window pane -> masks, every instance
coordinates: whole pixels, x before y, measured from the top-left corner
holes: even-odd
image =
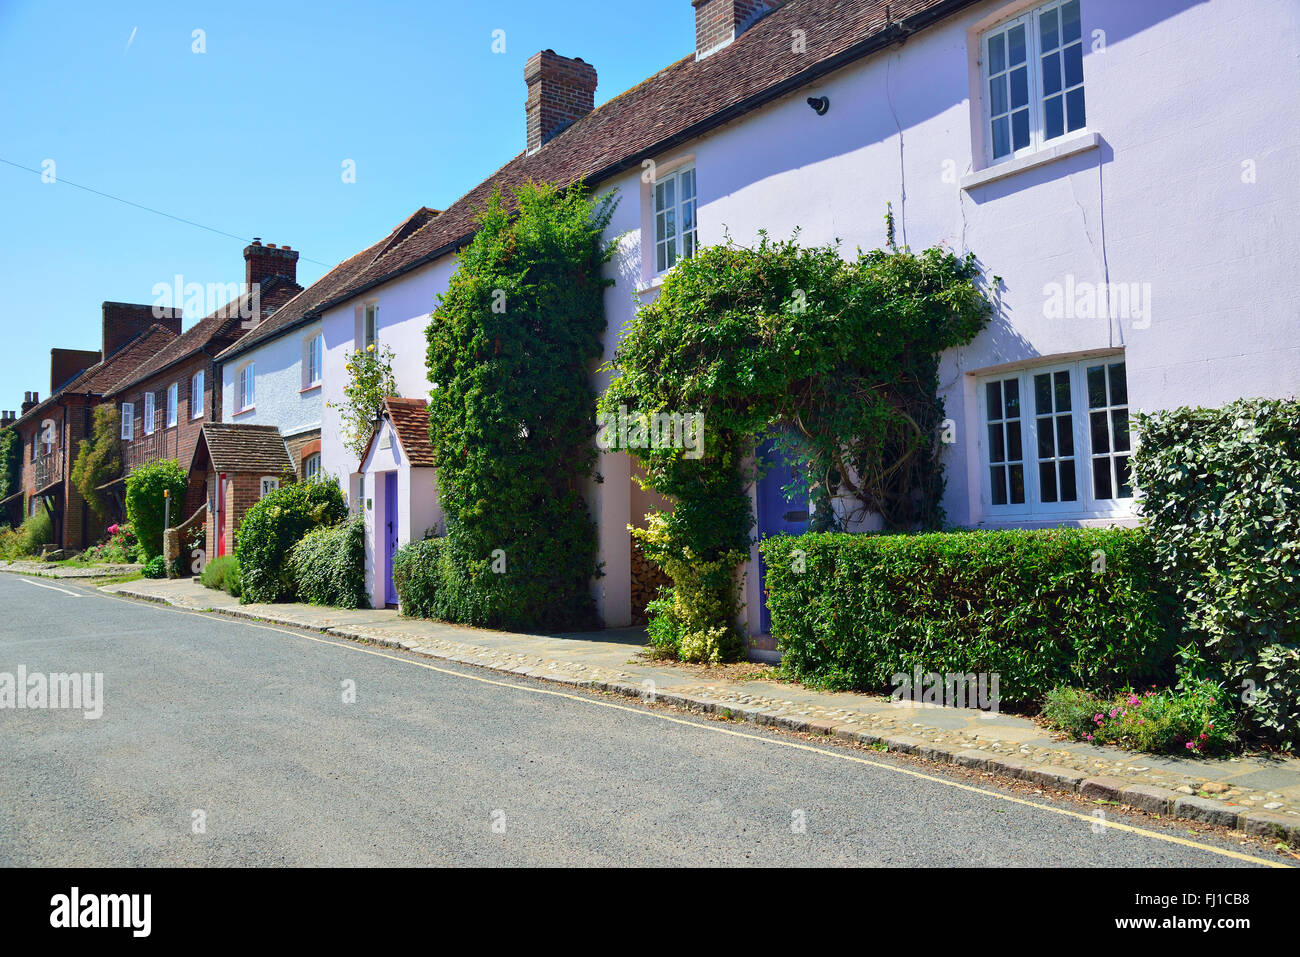
[[[1001,387],[1000,383],[996,381],[986,383],[987,416],[991,420],[998,420],[1002,418],[1003,414],[1001,398]]]
[[[662,272],[667,268],[666,255],[666,248],[664,244],[660,243],[656,247],[656,272]]]
[[[1056,470],[1053,462],[1049,461],[1040,463],[1039,468],[1040,490],[1041,501],[1048,503],[1053,503],[1057,501]]]
[[[1091,425],[1092,454],[1098,454],[1110,452],[1109,436],[1106,412],[1094,412],[1090,414]]]
[[[1087,368],[1087,379],[1089,408],[1098,408],[1107,406],[1104,372],[1104,366],[1095,366]]]
[[[1037,443],[1038,457],[1044,459],[1054,457],[1056,449],[1053,440],[1052,418],[1048,417],[1037,419]]]
[[[1015,379],[1004,380],[1005,415],[1008,419],[1020,417],[1019,385],[1019,380]]]
[[[1035,398],[1035,413],[1039,415],[1049,414],[1053,411],[1051,398],[1052,392],[1050,374],[1039,374],[1034,376]]]
[[[991,467],[990,474],[992,501],[993,505],[1007,505],[1006,479],[1006,467],[1001,465]]]
[[[1026,67],[1021,67],[1014,70],[1009,74],[1010,80],[1010,105],[1014,108],[1022,107],[1028,105],[1028,71]]]
[[[1024,478],[1024,469],[1022,465],[1013,465],[1009,467],[1010,497],[1011,504],[1023,504],[1025,501]]]
[[[1127,409],[1113,409],[1111,413],[1112,421],[1112,431],[1115,451],[1128,451],[1130,447],[1128,416]]]
[[[663,184],[664,192],[664,204],[666,209],[672,209],[676,204],[676,179],[669,179]]]
[[[1117,477],[1119,488],[1116,498],[1127,498],[1132,497],[1132,492],[1129,474],[1129,456],[1120,456],[1115,459]]]
[[[666,207],[665,196],[665,183],[657,183],[655,189],[655,205],[656,211],[661,211]]]
[[[1000,463],[1005,461],[1005,444],[1002,424],[993,424],[988,426],[989,438],[989,463]]]
[[[666,241],[676,238],[676,209],[670,209],[665,212],[663,217],[664,225],[663,237]]]
[[[1070,372],[1062,370],[1055,373],[1055,389],[1056,411],[1063,412],[1071,410]]]
[[[1110,388],[1111,405],[1126,405],[1128,401],[1126,383],[1126,366],[1125,362],[1113,363],[1108,367]]]
[[[1021,437],[1021,427],[1019,421],[1010,421],[1006,424],[1008,461],[1019,461],[1023,459],[1023,453]]]
[[[992,125],[993,137],[993,154],[995,158],[1009,154],[1010,150],[1009,120],[1005,117],[994,120]]]
[[[694,197],[695,193],[695,172],[693,169],[682,172],[681,179],[681,190],[683,202]]]
[[[1013,66],[1024,63],[1026,58],[1026,33],[1024,24],[1020,24],[1010,29],[1007,34],[1008,40],[1009,63]]]
[[[1060,472],[1059,495],[1060,501],[1067,502],[1077,501],[1077,484],[1074,460],[1070,459],[1060,462]]]
[[[1073,456],[1074,452],[1073,439],[1073,419],[1069,416],[1057,416],[1056,421],[1058,454],[1063,457]]]
[[[995,116],[1006,113],[1008,108],[1007,97],[1007,79],[1006,74],[992,78],[989,82],[990,86],[990,113]]]
[[[1029,123],[1029,111],[1026,109],[1012,114],[1013,148],[1018,151],[1028,146],[1030,142]]]
[[[1060,66],[1060,52],[1055,52],[1042,58],[1042,72],[1043,92],[1045,96],[1059,93],[1062,88]]]
[[[1055,49],[1059,45],[1058,34],[1058,11],[1054,9],[1040,16],[1039,20],[1042,43],[1042,49],[1047,50]]]
[[[1094,484],[1094,496],[1099,499],[1111,499],[1111,485],[1110,462],[1109,457],[1100,457],[1092,460]]]
[[[694,230],[683,234],[683,257],[689,257],[694,255],[695,249],[695,235]]]
[[[1062,26],[1062,42],[1067,43],[1081,38],[1080,8],[1078,0],[1071,0],[1060,7]]]
[[[1082,44],[1074,44],[1064,50],[1064,62],[1065,84],[1067,88],[1081,84],[1083,80],[1082,55]]]
[[[1079,87],[1066,94],[1068,120],[1067,129],[1071,131],[1082,128],[1086,126],[1086,114],[1084,102],[1084,87]]]
[[[1044,108],[1044,135],[1046,139],[1052,139],[1061,136],[1065,132],[1064,99],[1059,95],[1045,101]]]
[[[694,210],[694,202],[683,202],[682,209],[682,225],[683,233],[689,233],[694,231],[695,227]]]
[[[1003,34],[998,34],[989,38],[988,44],[989,71],[991,75],[1003,72],[1006,66],[1005,55],[1005,42]]]

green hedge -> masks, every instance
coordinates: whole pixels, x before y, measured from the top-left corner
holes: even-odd
[[[399,597],[401,613],[405,616],[459,622],[481,622],[489,618],[489,606],[482,589],[468,585],[469,570],[456,562],[454,545],[448,538],[440,537],[408,543],[395,554],[393,564],[394,584]]]
[[[365,587],[365,525],[362,517],[357,516],[339,525],[310,531],[292,550],[289,557],[289,566],[298,599],[313,604],[352,609],[369,607],[369,599]]]
[[[43,545],[53,543],[52,519],[43,505],[37,508],[36,512],[25,519],[17,529],[0,529],[0,559],[12,560],[39,556]]]
[[[346,517],[347,510],[341,490],[335,482],[320,481],[285,485],[271,492],[248,509],[239,528],[235,553],[239,560],[242,584],[241,603],[293,600],[296,586],[288,561],[290,550],[314,528],[336,525]]]
[[[1240,400],[1216,409],[1181,408],[1136,417],[1141,438],[1132,461],[1134,479],[1143,496],[1139,501],[1150,528],[1160,565],[1176,587],[1184,614],[1206,664],[1242,698],[1242,719],[1254,732],[1290,748],[1300,741],[1300,534],[1300,401],[1292,400]]]
[[[768,538],[761,544],[773,633],[783,654],[783,666],[800,680],[813,685],[842,689],[885,690],[898,673],[998,673],[1003,702],[1029,702],[1064,684],[1100,691],[1168,677],[1176,644],[1170,595],[1161,585],[1149,536],[1135,529],[1058,529],[1041,531],[990,531],[896,535],[809,534]]]
[[[240,580],[240,567],[237,559],[231,555],[214,558],[206,563],[199,579],[201,584],[209,588],[226,591],[234,597],[239,597],[241,593]]]
[[[174,458],[145,463],[128,475],[125,484],[125,505],[127,518],[138,539],[143,559],[148,560],[163,553],[164,518],[167,512],[164,491],[170,489],[171,505],[169,518],[172,526],[182,523],[186,517],[183,513],[188,477],[185,469]]]

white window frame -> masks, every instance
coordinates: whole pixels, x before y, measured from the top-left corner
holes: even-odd
[[[237,369],[235,375],[236,408],[234,413],[238,414],[254,408],[256,399],[255,390],[255,363],[250,361]]]
[[[179,392],[178,383],[174,382],[168,386],[166,397],[166,427],[171,428],[177,426]]]
[[[134,433],[134,403],[130,402],[123,402],[121,406],[120,439],[124,441],[132,441]]]
[[[272,491],[277,490],[280,486],[278,477],[264,476],[260,480],[260,490],[259,499],[264,498]]]
[[[303,341],[302,385],[303,391],[320,386],[323,380],[323,335],[319,332],[310,336]]]
[[[698,179],[694,162],[687,162],[673,168],[655,179],[650,186],[651,249],[651,270],[653,275],[662,275],[668,271],[679,261],[695,254],[698,249]],[[661,214],[665,223],[670,212],[677,228],[671,241],[661,235]],[[660,186],[665,187],[665,201],[668,186],[673,190],[673,203],[660,208]],[[683,200],[682,189],[683,177],[690,173],[691,197]],[[691,228],[687,231],[680,228],[688,205],[691,213]],[[663,257],[664,265],[660,266],[660,248],[667,250],[671,247],[673,260],[670,264],[667,251]]]
[[[191,419],[201,418],[204,414],[204,397],[205,373],[202,369],[193,374],[191,381],[191,398],[190,402],[191,414]]]
[[[312,482],[317,480],[320,475],[321,456],[319,452],[314,452],[304,457],[302,461],[303,478],[304,482]]]
[[[361,309],[360,348],[364,350],[373,343],[378,349],[378,333],[379,327],[378,312],[379,304],[375,302],[363,303]]]
[[[1069,46],[1078,44],[1083,55],[1082,0],[1052,0],[1047,3],[1036,6],[981,33],[979,37],[979,68],[982,133],[986,168],[1034,153],[1067,137],[1085,134],[1089,129],[1086,119],[1082,126],[1069,130],[1068,94],[1075,90],[1083,90],[1085,118],[1087,113],[1086,76],[1074,85],[1066,85],[1063,62],[1057,63],[1062,75],[1062,87],[1051,96],[1062,100],[1062,132],[1050,138],[1046,136],[1046,111],[1043,92],[1043,72],[1040,23],[1044,16],[1050,14],[1060,19],[1060,7],[1072,2],[1080,3],[1080,37],[1078,41],[1070,41]],[[1010,118],[1013,112],[1010,102],[1010,72],[1009,51],[1004,40],[1004,70],[997,75],[1007,75],[1007,112],[998,116],[1007,116],[1009,153],[994,157],[995,139],[992,127],[993,120],[989,44],[991,38],[1006,34],[1017,25],[1023,25],[1026,33],[1026,65],[1028,77],[1029,143],[1017,150],[1014,145],[1014,132]],[[1064,56],[1063,36],[1058,32],[1058,45],[1054,51]]]
[[[143,403],[144,408],[143,415],[143,431],[145,435],[151,435],[155,430],[156,420],[156,398],[155,394],[152,390],[145,393]]]
[[[1092,410],[1088,406],[1087,371],[1089,367],[1126,363],[1126,355],[1120,353],[1060,361],[1038,362],[978,376],[975,381],[979,422],[977,436],[982,514],[986,521],[1082,520],[1132,517],[1134,497],[1100,499],[1095,496],[1092,460],[1104,455],[1112,460],[1112,492],[1115,478],[1111,409],[1129,409],[1129,446],[1127,453],[1131,459],[1135,443],[1131,401],[1106,407],[1109,441],[1113,450],[1097,454],[1092,447],[1090,424]],[[1061,371],[1070,372],[1072,431],[1077,501],[1042,502],[1039,473],[1038,438],[1038,419],[1034,385],[1034,376]],[[1022,460],[1024,464],[1025,503],[1019,504],[993,505],[991,470],[987,383],[1017,378],[1019,383]],[[1126,394],[1128,385],[1126,366],[1125,371]],[[1131,471],[1129,481],[1132,492]]]

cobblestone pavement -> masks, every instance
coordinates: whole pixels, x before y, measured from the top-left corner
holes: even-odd
[[[666,703],[795,731],[829,734],[864,745],[903,751],[933,760],[972,766],[1166,814],[1231,827],[1300,844],[1300,759],[1251,755],[1218,759],[1153,756],[1055,739],[1029,718],[942,707],[906,707],[877,695],[820,692],[777,680],[703,680],[691,669],[657,663],[638,655],[645,642],[644,629],[615,629],[578,635],[519,634],[404,618],[392,609],[351,611],[296,604],[242,605],[225,593],[207,589],[193,580],[144,580],[104,588],[119,595],[271,622],[399,648],[438,658]]]
[[[36,561],[0,561],[0,571],[32,576],[52,578],[79,578],[90,579],[125,575],[142,569],[142,564],[109,564],[81,567],[60,565]]]

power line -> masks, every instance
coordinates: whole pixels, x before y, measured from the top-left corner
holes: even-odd
[[[86,186],[74,182],[57,176],[54,181],[57,184],[61,183],[161,216],[246,243],[246,238],[156,209]],[[0,157],[0,162],[22,170],[40,175],[44,175],[42,170],[31,168]],[[330,268],[329,264],[300,255],[300,260]]]

